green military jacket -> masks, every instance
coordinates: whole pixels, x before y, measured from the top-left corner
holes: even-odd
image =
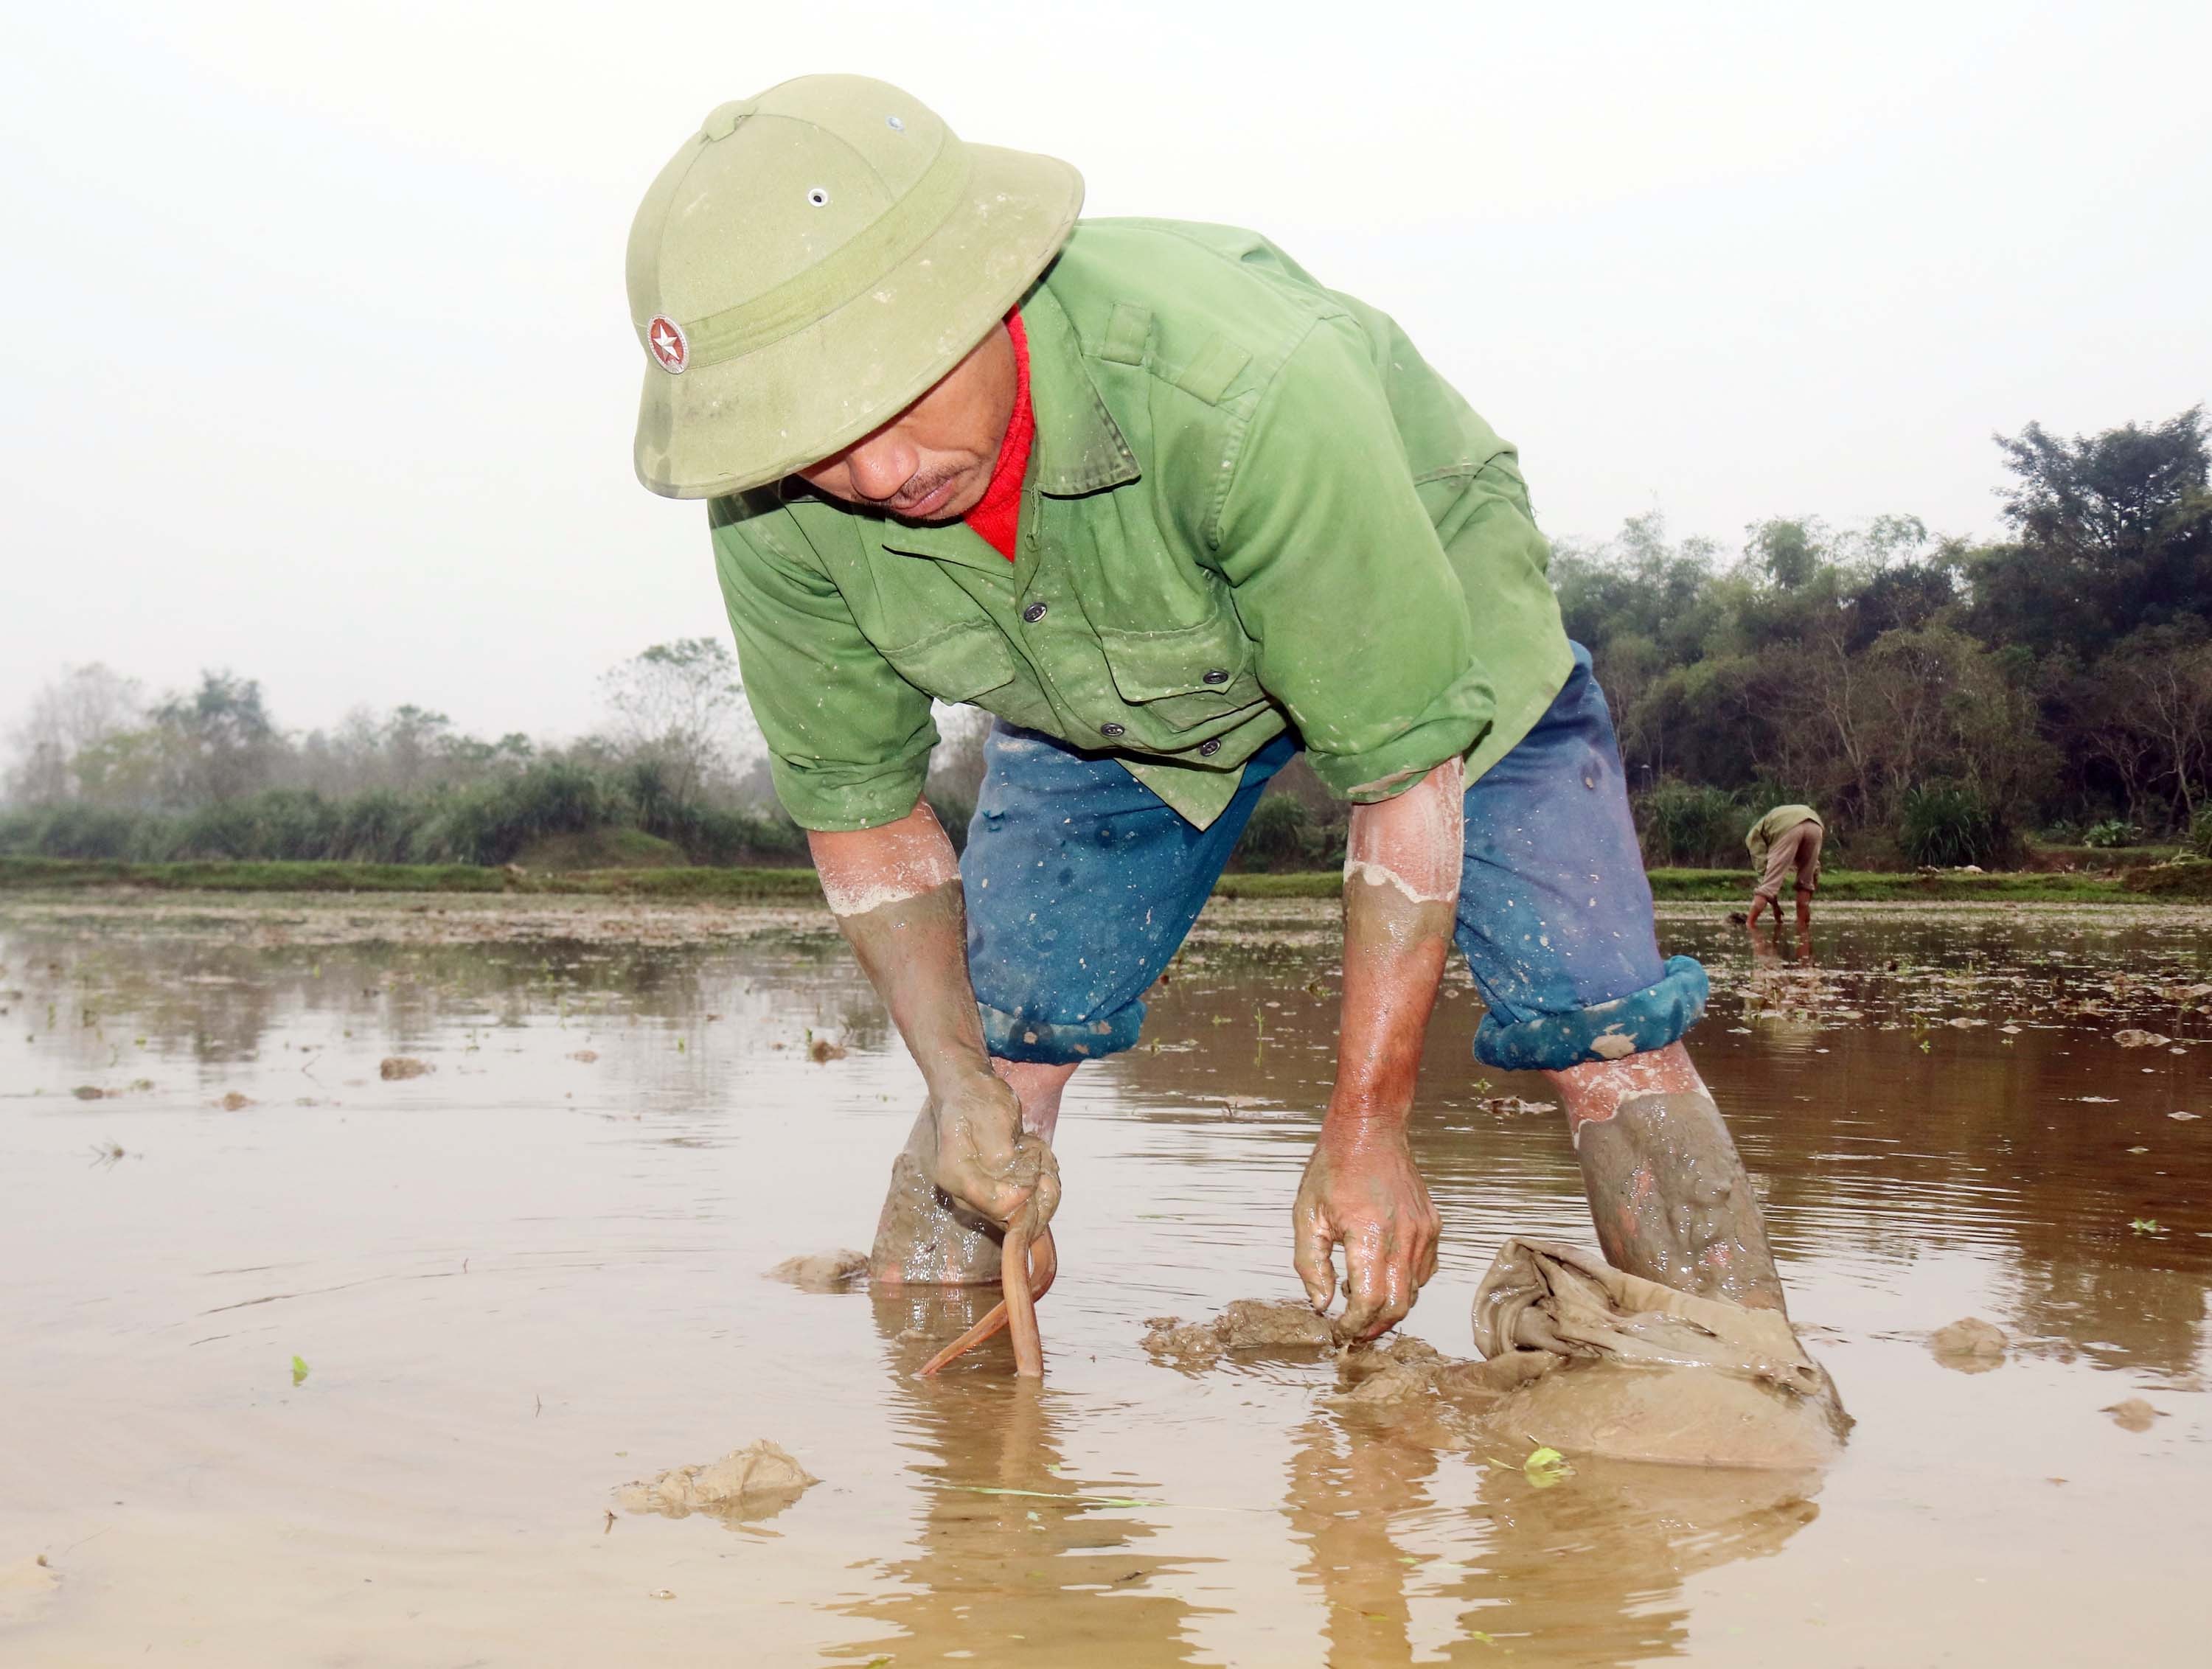
[[[916,804],[936,736],[930,701],[974,704],[1083,749],[1109,752],[1194,825],[1209,825],[1234,796],[1246,761],[1293,727],[1327,787],[1357,803],[1390,798],[1455,755],[1478,774],[1524,736],[1564,683],[1571,662],[1515,455],[1380,312],[1322,287],[1261,237],[1228,228],[1151,221],[1085,221],[1023,304],[1036,434],[1022,489],[1017,559],[1012,563],[963,523],[918,526],[851,508],[791,480],[709,504],[719,574],[746,687],[784,807],[808,829],[860,830],[901,818]]]

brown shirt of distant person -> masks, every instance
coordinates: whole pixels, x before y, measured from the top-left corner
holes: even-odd
[[[1780,923],[1779,895],[1784,882],[1794,874],[1796,924],[1801,932],[1809,928],[1811,898],[1817,888],[1825,828],[1819,813],[1808,804],[1792,804],[1775,807],[1756,822],[1747,833],[1747,847],[1755,865],[1763,865],[1747,916],[1747,925],[1755,926],[1764,907],[1772,911],[1778,926]]]

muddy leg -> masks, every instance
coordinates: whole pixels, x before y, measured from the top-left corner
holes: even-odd
[[[1680,1043],[1613,1062],[1590,1063],[1547,1075],[1562,1091],[1601,1249],[1615,1267],[1683,1291],[1780,1311],[1786,1308],[1753,1187],[1716,1104]]]
[[[905,1145],[894,1162],[869,1260],[870,1280],[877,1284],[988,1285],[1000,1279],[1000,1244],[996,1228],[952,1199],[934,1183],[935,1121],[933,1104],[925,1102]]]
[[[870,1257],[870,1279],[876,1284],[969,1286],[994,1284],[1002,1280],[1000,1231],[939,1190],[934,1182],[935,1129],[933,1108],[926,1102],[892,1170]],[[993,1069],[1013,1089],[1022,1102],[1024,1126],[1049,1142],[1054,1132],[1063,1091],[1075,1065],[1046,1065],[994,1059]]]

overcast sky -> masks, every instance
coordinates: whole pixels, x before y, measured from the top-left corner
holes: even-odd
[[[71,4],[13,9],[0,70],[0,403],[9,494],[0,542],[0,725],[66,663],[100,659],[162,689],[216,665],[258,677],[288,725],[325,725],[353,705],[420,701],[479,731],[572,735],[596,720],[595,675],[656,640],[725,632],[700,507],[647,495],[629,461],[641,360],[623,294],[623,240],[642,190],[707,109],[797,74],[846,70],[901,82],[971,139],[1056,153],[1086,174],[1089,212],[1224,220],[1266,230],[1324,280],[1384,306],[1521,452],[1548,531],[1599,537],[1648,508],[1733,545],[1754,518],[1911,512],[1946,532],[1994,531],[1995,430],[2090,431],[2212,398],[2212,6],[2020,3],[1435,5],[679,3]]]

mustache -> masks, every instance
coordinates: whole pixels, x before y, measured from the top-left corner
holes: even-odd
[[[908,507],[924,503],[946,485],[965,472],[960,466],[952,466],[908,482],[892,499],[884,501],[884,507],[895,514],[902,513]]]

